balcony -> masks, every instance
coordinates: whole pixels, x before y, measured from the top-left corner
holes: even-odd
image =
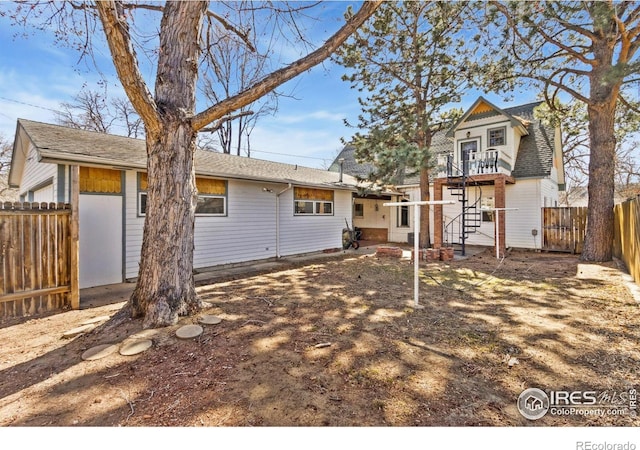
[[[480,152],[475,151],[467,153],[469,159],[463,163],[467,166],[467,175],[470,176],[488,174],[495,174],[500,173],[499,166],[499,151],[495,149],[490,149]],[[436,170],[438,178],[444,178],[459,177],[463,175],[463,164],[460,164],[460,161],[455,159],[453,153],[443,154],[438,155],[437,166]]]

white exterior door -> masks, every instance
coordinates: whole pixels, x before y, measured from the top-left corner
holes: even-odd
[[[94,195],[80,195],[79,210],[79,266],[80,288],[119,283],[123,281],[122,268],[122,226],[122,196],[92,194]]]

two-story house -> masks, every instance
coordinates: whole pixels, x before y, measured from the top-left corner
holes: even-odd
[[[564,172],[562,156],[560,128],[547,125],[534,117],[534,110],[542,102],[538,102],[501,109],[480,96],[452,127],[435,133],[432,140],[432,149],[437,159],[437,165],[433,170],[430,190],[431,200],[454,200],[455,204],[431,207],[432,234],[431,241],[435,247],[456,244],[467,245],[500,246],[500,255],[508,247],[540,249],[542,234],[542,207],[558,205],[558,192],[564,189]],[[380,203],[376,211],[376,226],[382,229],[383,217],[388,242],[409,242],[413,236],[411,208],[381,209]],[[420,200],[419,177],[409,177],[393,186],[398,195],[392,197],[393,201]],[[356,194],[354,198],[354,226],[367,229],[370,223],[366,213],[372,209],[367,198]],[[353,149],[346,148],[337,158],[353,157]],[[355,172],[354,164],[344,164],[348,173]]]

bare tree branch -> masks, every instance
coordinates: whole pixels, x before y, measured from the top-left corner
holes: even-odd
[[[192,125],[195,130],[200,130],[213,121],[222,117],[230,111],[236,110],[253,102],[287,81],[320,63],[330,56],[360,25],[366,21],[382,2],[381,0],[371,0],[364,3],[358,12],[348,20],[346,24],[331,37],[320,48],[286,67],[276,71],[267,76],[250,88],[238,94],[226,99],[215,105],[195,115],[192,120]]]
[[[135,52],[131,40],[127,21],[122,15],[122,10],[118,3],[112,0],[101,0],[96,2],[97,9],[104,29],[113,59],[121,62],[115,65],[120,80],[124,89],[132,103],[137,105],[136,109],[143,120],[148,131],[155,134],[159,132],[162,128],[157,105],[140,72]]]
[[[203,128],[198,131],[201,132],[214,132],[219,130],[223,125],[226,122],[237,119],[241,117],[253,115],[255,113],[252,111],[245,111],[239,113],[228,116],[220,119],[216,121],[209,127]]]

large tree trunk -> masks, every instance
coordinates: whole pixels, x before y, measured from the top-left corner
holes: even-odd
[[[614,197],[616,142],[615,135],[615,112],[621,81],[613,66],[614,49],[617,24],[612,19],[600,22],[599,34],[606,37],[593,42],[594,59],[599,63],[590,74],[590,102],[588,108],[590,147],[587,226],[581,259],[587,261],[608,261],[612,260],[614,220]]]
[[[614,221],[614,167],[616,143],[614,133],[615,107],[615,100],[607,104],[601,104],[588,107],[590,143],[587,226],[584,245],[581,259],[587,261],[610,261],[612,257]]]
[[[175,323],[179,315],[191,314],[201,307],[195,292],[193,276],[193,240],[196,193],[193,159],[195,144],[195,134],[188,123],[175,122],[171,124],[165,123],[165,131],[156,141],[148,142],[148,178],[147,205],[138,282],[130,300],[133,316],[145,316],[143,327],[165,326]]]
[[[202,19],[206,10],[207,2],[167,2],[161,24],[160,49],[155,97],[162,125],[158,132],[146,132],[148,178],[147,205],[138,281],[129,303],[133,316],[144,316],[143,327],[160,327],[176,323],[179,315],[193,314],[201,307],[195,291],[193,275],[193,238],[197,195],[195,182],[194,157],[196,142],[196,133],[191,122],[195,110],[198,63],[201,50],[199,42]]]

